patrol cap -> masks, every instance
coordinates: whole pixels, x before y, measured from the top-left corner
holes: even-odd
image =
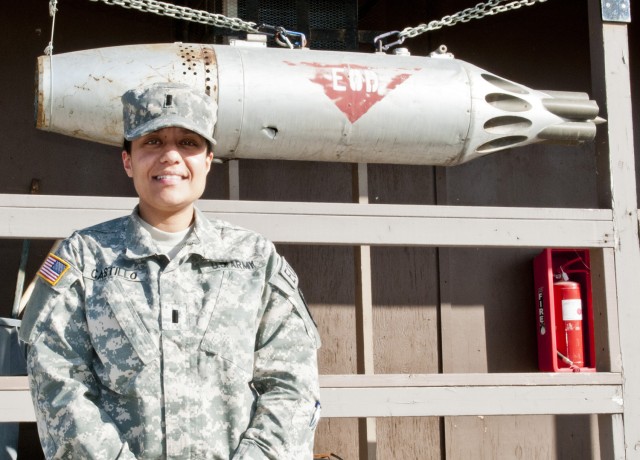
[[[121,98],[123,106],[124,139],[130,141],[157,130],[168,127],[181,127],[195,132],[214,144],[213,132],[217,118],[217,104],[212,98],[190,86],[184,84],[165,82],[140,87],[125,92]]]

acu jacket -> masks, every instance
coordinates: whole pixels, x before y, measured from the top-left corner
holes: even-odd
[[[46,259],[24,317],[20,334],[28,346],[28,373],[41,441],[47,459],[257,459],[298,460],[311,458],[314,432],[320,412],[316,353],[321,341],[298,288],[297,276],[283,258],[277,254],[272,243],[255,233],[218,221],[208,221],[197,209],[195,223],[180,252],[171,260],[160,253],[136,213],[76,232]]]

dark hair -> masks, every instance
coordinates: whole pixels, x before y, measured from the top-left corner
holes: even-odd
[[[130,156],[131,152],[131,141],[124,139],[123,144],[123,150],[127,152]]]
[[[123,150],[126,151],[130,156],[131,152],[131,148],[132,144],[130,140],[124,139],[123,144]],[[206,143],[207,147],[207,152],[213,152],[213,145],[209,140],[205,139],[204,139]]]

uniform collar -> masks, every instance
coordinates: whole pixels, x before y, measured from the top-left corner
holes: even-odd
[[[194,207],[195,213],[195,219],[193,230],[189,234],[184,244],[188,249],[189,253],[196,254],[205,259],[214,260],[228,260],[231,255],[228,248],[222,243],[220,228],[208,220],[200,210]],[[158,249],[148,232],[142,227],[137,205],[125,223],[125,239],[126,243],[125,256],[131,259],[140,259],[154,256],[158,254]]]
[[[136,206],[126,221],[124,230],[125,234],[124,238],[125,246],[125,256],[130,259],[139,259],[153,256],[157,254],[158,250],[149,233],[144,228],[141,223],[141,219],[139,215],[139,206]]]
[[[198,208],[194,207],[195,213],[195,220],[193,230],[188,236],[185,242],[185,246],[189,248],[189,253],[200,255],[203,259],[216,260],[227,260],[229,257],[228,250],[222,241],[220,228],[213,224]]]

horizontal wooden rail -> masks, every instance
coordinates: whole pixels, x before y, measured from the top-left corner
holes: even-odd
[[[322,388],[323,415],[327,417],[387,417],[448,416],[529,415],[554,414],[607,414],[622,413],[622,387],[614,385],[595,385],[582,387],[566,386],[547,387],[523,386],[506,386],[480,387],[472,386],[448,387]]]
[[[323,415],[327,417],[374,417],[500,415],[576,414],[609,414],[622,413],[622,379],[619,373],[522,373],[512,374],[493,374],[361,375],[321,375]]]
[[[198,205],[208,217],[216,217],[261,232],[275,242],[301,244],[362,245],[526,247],[577,247],[594,248],[615,247],[611,210],[603,209],[512,208],[494,207],[392,205],[337,203],[308,203],[201,200]],[[129,213],[136,203],[135,198],[71,196],[45,196],[0,194],[0,238],[43,238],[54,239],[66,237],[75,230]]]
[[[546,374],[512,374],[361,375],[321,375],[321,395],[324,417],[332,418],[431,416],[570,414],[618,414],[623,412],[622,395],[622,376],[616,373]],[[0,422],[29,422],[35,420],[27,385],[27,377],[0,377]]]
[[[424,387],[437,386],[441,387],[460,386],[559,386],[622,385],[622,378],[620,373],[604,372],[580,372],[576,373],[564,372],[553,373],[537,372],[535,373],[468,373],[446,374],[381,374],[363,375],[359,374],[325,375],[320,375],[320,384],[322,388],[403,387]]]

